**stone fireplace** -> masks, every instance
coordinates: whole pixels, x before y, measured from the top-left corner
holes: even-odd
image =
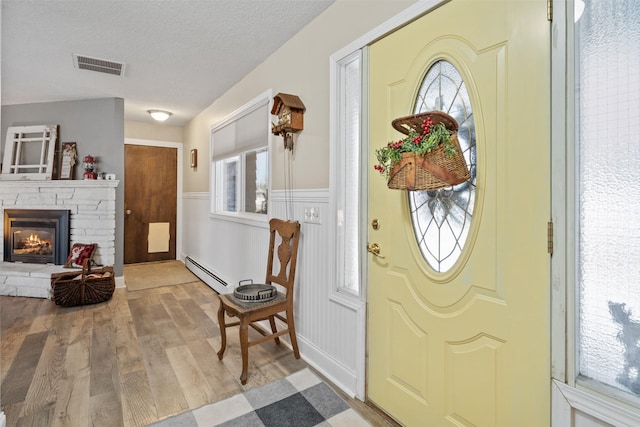
[[[8,181],[0,180],[0,216],[6,220],[7,212],[40,210],[68,212],[68,236],[67,247],[60,250],[63,265],[68,256],[69,247],[76,243],[93,243],[97,245],[93,260],[98,264],[107,266],[115,264],[115,227],[116,191],[119,181],[111,180],[60,180],[38,181]],[[45,264],[28,259],[13,260],[13,255],[6,253],[15,249],[6,232],[2,234],[3,241],[0,247],[2,254],[0,266],[0,295],[8,295],[50,298],[50,280],[51,274],[69,270],[57,265],[61,258]],[[21,223],[24,229],[49,228],[38,226],[27,216],[28,220]],[[38,243],[34,241],[22,246],[39,245],[46,247],[47,243]]]
[[[61,209],[52,210],[48,209],[4,209],[4,262],[15,262],[63,265],[69,252],[70,211]]]

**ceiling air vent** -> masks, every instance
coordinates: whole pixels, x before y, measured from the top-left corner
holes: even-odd
[[[104,73],[119,76],[123,76],[124,74],[126,64],[113,61],[90,57],[87,56],[74,54],[74,66],[79,69],[92,71]]]

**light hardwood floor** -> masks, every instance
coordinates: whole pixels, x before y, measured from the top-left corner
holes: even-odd
[[[304,361],[295,359],[288,347],[271,342],[250,348],[249,382],[243,387],[239,381],[241,366],[237,334],[233,329],[228,332],[228,345],[223,362],[217,359],[216,352],[219,348],[219,331],[216,319],[218,303],[217,294],[200,281],[189,284],[163,287],[135,292],[117,288],[112,299],[105,303],[69,308],[58,307],[50,300],[16,297],[0,297],[1,377],[0,403],[7,418],[7,426],[144,426],[167,417],[214,402],[288,375],[307,366]],[[363,402],[345,399],[374,426],[394,426],[394,423]]]

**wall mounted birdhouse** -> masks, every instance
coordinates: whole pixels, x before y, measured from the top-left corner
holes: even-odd
[[[285,141],[285,149],[293,149],[293,133],[297,133],[303,130],[303,116],[306,108],[298,96],[283,93],[279,93],[274,97],[274,101],[271,114],[277,116],[277,123],[272,125],[272,133],[275,135],[280,135],[284,137]]]

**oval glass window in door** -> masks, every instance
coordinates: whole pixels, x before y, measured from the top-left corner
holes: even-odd
[[[415,101],[414,114],[436,110],[445,112],[455,118],[459,125],[458,138],[466,162],[471,174],[470,179],[461,184],[433,191],[409,191],[408,195],[413,227],[416,239],[425,260],[434,271],[442,273],[449,271],[460,257],[469,233],[474,208],[476,184],[476,143],[473,113],[468,93],[462,77],[455,67],[449,61],[441,60],[432,65],[425,76]]]

